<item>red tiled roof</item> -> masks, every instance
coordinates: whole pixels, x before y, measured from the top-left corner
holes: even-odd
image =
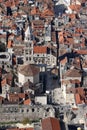
[[[18,97],[23,99],[24,97],[25,99],[25,94],[23,93],[18,93]]]
[[[14,0],[16,1],[12,0],[9,0],[11,1],[6,1],[5,4],[6,8],[8,6],[12,7],[13,6],[17,6],[19,4],[19,0]]]
[[[67,62],[67,57],[64,58],[64,59],[59,62],[62,64],[68,63]]]
[[[42,130],[61,130],[60,125],[60,123],[58,119],[56,118],[49,117],[42,120]]]
[[[34,53],[43,53],[41,54],[45,53],[46,55],[47,51],[47,46],[34,46]]]
[[[63,43],[64,41],[63,32],[59,32],[58,35],[59,33],[59,43]]]
[[[71,82],[69,83],[76,84],[74,83],[80,84],[80,81],[77,79],[73,80],[68,80]]]
[[[38,74],[39,74],[40,70],[39,71],[39,67],[33,66],[35,65],[28,64],[24,65],[19,66],[18,70],[19,68],[19,73],[23,74],[25,76],[34,76]]]
[[[73,13],[74,14],[69,14],[69,16],[71,19],[75,19],[76,17],[77,16]]]
[[[53,17],[54,16],[54,12],[53,11],[49,9],[47,9],[43,10],[43,12],[41,13],[41,17],[50,17],[48,16]]]
[[[71,44],[74,44],[74,39],[72,38],[66,38],[66,41]]]
[[[76,91],[80,96],[84,97],[84,95],[85,93],[83,88],[82,87],[78,87],[77,89],[76,87]]]
[[[80,96],[77,92],[75,95],[76,104],[81,104],[82,103],[80,99]]]
[[[31,11],[31,15],[40,15],[41,13],[39,9],[40,8],[34,7]]]
[[[11,48],[13,43],[11,40],[9,41],[8,42],[7,48]]]
[[[80,77],[81,77],[82,74],[81,74],[79,70],[75,69],[71,69],[67,71],[64,75],[66,77],[75,77],[73,78],[77,77],[75,78]]]
[[[84,50],[76,50],[76,51],[78,54],[87,55],[87,50],[86,49]]]
[[[80,10],[81,6],[82,5],[77,4],[73,4],[69,6],[72,10],[78,12]]]
[[[19,99],[18,94],[10,93],[9,96],[9,101],[14,102],[19,102]]]
[[[28,105],[31,104],[31,100],[29,99],[28,99],[24,101],[24,105]]]

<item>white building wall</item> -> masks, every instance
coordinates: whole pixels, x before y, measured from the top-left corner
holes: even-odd
[[[29,80],[33,83],[35,83],[33,84],[39,83],[39,74],[38,74],[34,76],[25,76],[20,73],[18,73],[18,79],[19,83],[23,84],[22,85]]]
[[[56,65],[56,56],[51,55],[51,65],[54,66]]]
[[[42,57],[47,57],[47,54],[45,53],[46,54],[42,53],[34,53],[34,57],[39,57],[37,58]]]
[[[62,90],[65,101],[66,101],[66,85],[62,85]]]
[[[25,79],[24,75],[23,75],[20,73],[18,73],[18,82],[22,84],[22,85],[26,82]]]
[[[51,25],[45,25],[45,40],[46,42],[51,41]]]
[[[87,68],[82,67],[84,68],[82,69],[86,72],[87,72]]]
[[[23,84],[22,85],[29,80],[33,83],[33,77],[31,76],[24,76],[23,74],[19,73],[18,74],[18,79],[19,83]]]
[[[7,49],[8,53],[13,54],[13,48],[9,48]]]
[[[6,98],[6,93],[9,91],[10,87],[10,86],[6,84],[7,85],[2,86],[2,92],[1,96],[5,98]]]
[[[24,49],[24,62],[27,63],[32,64],[33,62],[33,42],[31,40],[27,40],[27,42],[25,42],[26,45]]]
[[[66,103],[72,106],[73,107],[75,107],[76,106],[75,97],[73,93],[68,93],[70,94],[66,94]]]
[[[35,98],[35,103],[39,103],[43,105],[47,105],[47,96],[38,96],[36,97]]]

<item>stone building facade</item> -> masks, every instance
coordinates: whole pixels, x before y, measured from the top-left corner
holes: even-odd
[[[51,117],[55,117],[55,112],[53,107],[48,105],[46,106],[37,105],[33,106],[35,105],[30,106],[26,105],[1,105],[0,108],[0,122],[17,122],[21,121],[25,118],[29,118],[31,120],[36,120],[51,116]]]

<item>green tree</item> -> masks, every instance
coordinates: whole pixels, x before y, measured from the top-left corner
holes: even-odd
[[[24,125],[29,124],[27,123],[31,124],[31,120],[30,122],[29,117],[28,119],[27,117],[23,119],[21,123]]]

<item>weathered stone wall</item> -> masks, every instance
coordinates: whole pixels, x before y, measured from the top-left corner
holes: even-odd
[[[55,112],[52,106],[47,106],[49,105],[45,106],[41,106],[41,105],[38,106],[34,105],[36,106],[32,105],[34,106],[19,105],[1,105],[0,108],[0,122],[4,122],[15,121],[21,121],[25,118],[27,117],[33,120],[37,119],[36,120],[44,118],[49,116],[53,117],[55,116]]]

